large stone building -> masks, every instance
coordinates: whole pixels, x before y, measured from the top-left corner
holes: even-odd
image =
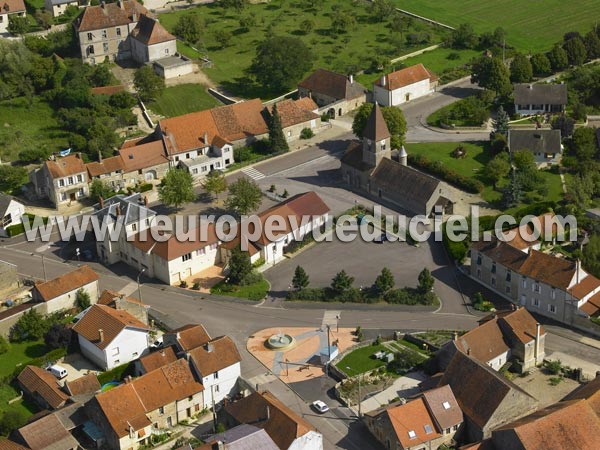
[[[388,201],[413,214],[428,216],[432,214],[435,206],[441,206],[444,212],[451,212],[455,196],[454,190],[444,183],[407,165],[407,153],[403,146],[399,156],[399,161],[392,159],[391,136],[382,114],[380,106],[376,103],[364,129],[362,142],[352,142],[341,160],[341,169],[343,180],[353,188],[364,191],[380,199]]]
[[[165,30],[148,10],[134,0],[119,0],[115,3],[107,3],[103,2],[97,6],[88,6],[78,20],[75,25],[78,36],[82,60],[87,63],[94,64],[110,61],[132,59],[139,63],[147,63],[171,56],[176,54],[176,38]]]
[[[67,155],[63,157],[57,156],[51,156],[49,160],[45,161],[41,168],[36,169],[31,172],[29,176],[30,180],[34,186],[35,194],[40,197],[49,199],[54,206],[58,207],[64,205],[70,204],[88,196],[89,192],[88,181],[88,173],[80,153]]]

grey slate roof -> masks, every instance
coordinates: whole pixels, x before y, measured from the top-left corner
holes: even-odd
[[[511,152],[526,150],[528,150],[534,153],[561,153],[561,134],[560,130],[536,130],[509,130],[509,148]]]
[[[406,197],[424,204],[430,199],[438,188],[440,181],[411,167],[405,166],[391,159],[383,158],[371,175],[371,179],[375,181],[378,186],[383,188],[386,192],[394,192],[399,196]]]
[[[225,450],[279,450],[279,448],[270,437],[265,430],[248,424],[241,424],[231,429],[213,436],[208,441],[209,443],[218,442],[223,442]]]
[[[3,217],[9,205],[12,200],[16,200],[11,196],[3,193],[0,193],[0,217]]]
[[[534,104],[542,104],[563,105],[567,105],[567,86],[564,84],[516,84],[514,87],[514,98],[515,104],[521,105]]]
[[[117,220],[117,206],[120,210],[120,215],[124,217],[124,224],[127,225],[131,223],[136,222],[145,217],[149,218],[155,216],[156,213],[144,205],[141,194],[137,193],[129,196],[118,194],[104,201],[104,207],[101,209],[99,204],[94,205],[96,211],[94,214],[102,222],[104,221],[106,216],[110,216],[113,220]]]
[[[351,142],[341,159],[341,162],[363,172],[374,168],[369,165],[362,160],[362,143],[355,141]]]
[[[71,3],[76,2],[76,0],[50,0],[51,4],[54,5],[59,5]]]

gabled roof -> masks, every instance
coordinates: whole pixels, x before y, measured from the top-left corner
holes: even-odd
[[[501,328],[504,332],[510,331],[510,333],[522,343],[526,344],[534,340],[536,335],[537,322],[535,318],[528,312],[526,308],[520,308],[507,314],[504,314],[498,318],[498,322]],[[546,334],[544,327],[540,326],[540,336]]]
[[[296,100],[295,102],[297,106],[305,110],[311,111],[315,111],[318,110],[318,106],[311,97],[303,97],[301,98]]]
[[[255,392],[248,396],[235,402],[228,404],[224,408],[228,415],[240,424],[245,423],[264,429],[279,448],[284,449],[288,449],[294,440],[305,435],[311,431],[316,431],[312,425],[284,404],[271,393],[267,391]]]
[[[277,103],[277,110],[282,124],[282,128],[286,128],[295,125],[307,122],[311,120],[318,119],[320,116],[310,110],[300,107],[299,100],[286,99]],[[268,106],[268,110],[271,115],[272,112],[272,106]]]
[[[31,450],[26,447],[25,447],[20,444],[8,439],[4,438],[0,438],[0,450]]]
[[[139,358],[139,362],[144,369],[146,373],[147,373],[177,361],[177,357],[173,346],[168,346],[144,356]]]
[[[24,0],[0,0],[0,14],[9,14],[26,11]]]
[[[96,375],[94,373],[90,373],[74,380],[65,382],[65,387],[71,396],[82,395],[87,394],[94,393],[100,390],[101,386]]]
[[[444,430],[450,428],[463,422],[463,414],[454,395],[450,386],[446,385],[433,389],[429,390],[423,393],[423,397],[426,405],[438,426],[440,430]]]
[[[50,414],[18,429],[17,433],[31,450],[63,450],[73,448],[79,448],[79,444],[75,438],[68,432],[57,417],[53,414]]]
[[[108,306],[112,308],[116,308],[116,300],[121,298],[126,301],[132,303],[143,306],[145,305],[139,299],[131,297],[126,297],[122,294],[118,293],[118,292],[107,289],[102,291],[102,292],[97,302],[97,304]]]
[[[347,76],[331,71],[320,68],[314,72],[297,85],[318,94],[322,94],[337,100],[345,99],[350,100],[365,94],[367,88],[355,81],[351,82]]]
[[[194,450],[214,450],[215,443],[219,449],[228,450],[281,450],[264,430],[249,424],[241,424],[226,431],[215,435],[206,440],[205,444]],[[217,444],[222,443],[222,448]]]
[[[92,162],[85,165],[87,170],[90,177],[95,177],[100,175],[109,174],[123,170],[124,166],[122,158],[120,155],[106,158],[99,162]]]
[[[526,150],[535,153],[562,153],[561,138],[561,134],[560,130],[530,129],[532,130],[509,130],[508,145],[511,152],[525,151]]]
[[[486,242],[483,240],[473,243],[473,249],[487,256],[491,259],[513,271],[518,272],[527,258],[527,254],[519,250],[506,242],[493,238],[490,242]],[[471,255],[473,259],[476,255]]]
[[[126,328],[133,328],[147,332],[149,331],[148,326],[130,314],[123,310],[116,310],[107,306],[95,304],[90,307],[85,313],[83,317],[73,326],[73,330],[88,341],[96,346],[100,349],[104,349]],[[103,333],[103,340],[100,342],[100,329]]]
[[[486,365],[466,355],[461,351],[457,351],[453,357],[440,382],[441,386],[450,385],[461,409],[478,427],[484,428],[504,401],[515,400],[515,404],[519,404],[520,408],[514,411],[514,418],[520,417],[536,406],[536,400],[520,388]],[[505,417],[507,423],[512,417]]]
[[[368,139],[372,141],[380,141],[391,137],[390,133],[382,113],[381,108],[376,102],[367,121],[367,122],[363,131],[363,139]]]
[[[78,32],[90,31],[109,28],[126,25],[137,22],[141,15],[149,15],[148,10],[134,0],[123,0],[118,3],[107,3],[96,6],[90,6],[86,7],[81,17],[77,26]]]
[[[514,102],[519,105],[538,104],[567,105],[567,84],[516,84],[514,87]]]
[[[584,303],[579,309],[591,317],[599,316],[600,312],[600,292],[595,294]]]
[[[526,450],[553,450],[574,449],[583,450],[600,448],[600,419],[585,400],[575,400],[571,401],[562,401],[520,419],[493,432],[492,439],[500,448],[520,448]]]
[[[594,379],[590,381],[585,384],[578,387],[571,392],[562,399],[564,400],[569,400],[586,399],[596,414],[600,417],[600,376],[597,375]]]
[[[520,273],[531,278],[558,288],[566,290],[569,286],[575,275],[576,271],[576,263],[564,258],[560,258],[532,249],[527,256],[527,258],[519,269]]]
[[[109,219],[113,221],[122,220],[125,225],[154,217],[157,213],[145,206],[141,194],[137,193],[127,196],[119,194],[102,201],[101,203],[94,205],[95,210],[94,215],[98,217],[100,223]]]
[[[362,172],[373,170],[373,167],[369,164],[363,161],[363,153],[362,144],[357,141],[352,141],[349,145],[346,150],[342,156],[341,161],[342,163]]]
[[[8,194],[0,193],[0,218],[4,216],[11,202],[14,201],[17,203],[20,203],[17,199]]]
[[[86,167],[79,153],[75,154],[71,154],[64,157],[53,157],[54,159],[47,160],[44,164],[53,179],[61,178],[86,172]]]
[[[165,29],[157,20],[142,14],[134,30],[130,33],[132,37],[146,45],[152,45],[175,40],[176,38]]]
[[[165,333],[163,339],[170,341],[177,342],[178,347],[183,351],[187,351],[205,344],[211,340],[210,336],[203,325],[199,324],[188,324]]]
[[[46,401],[51,408],[56,409],[63,405],[70,397],[60,389],[56,377],[48,371],[36,366],[28,365],[22,370],[17,379],[24,388],[32,394],[37,394]]]
[[[202,377],[204,377],[231,366],[241,361],[241,357],[235,344],[229,336],[223,336],[214,339],[205,344],[193,349],[188,352],[190,359]]]
[[[385,87],[381,83],[381,79],[378,79],[375,83],[375,85],[391,91],[428,79],[434,82],[437,78],[432,73],[421,64],[417,64],[391,73],[383,76],[385,77]]]
[[[119,437],[129,434],[129,425],[138,430],[152,424],[145,414],[179,400],[186,398],[204,390],[203,386],[195,380],[186,360],[180,359],[166,366],[157,369],[142,376],[110,390],[96,395],[96,400],[111,427]]]
[[[405,166],[397,162],[387,158],[383,158],[371,174],[371,178],[380,187],[390,193],[402,193],[402,196],[409,198],[414,201],[418,201],[425,205],[437,191],[440,184],[440,180],[426,174],[408,166]]]
[[[168,163],[168,159],[166,153],[165,146],[162,140],[153,140],[149,141],[143,139],[139,140],[125,142],[119,151],[119,155],[121,156],[124,173],[127,173]]]
[[[99,275],[87,265],[85,265],[73,271],[49,281],[38,283],[34,286],[34,290],[39,294],[40,299],[46,302],[51,300],[59,296],[80,288],[99,279]]]

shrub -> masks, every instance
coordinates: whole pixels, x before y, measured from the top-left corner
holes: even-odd
[[[285,189],[282,195],[283,198],[285,198],[289,197],[289,193],[287,189]]]
[[[51,349],[66,348],[69,344],[71,340],[72,331],[63,324],[57,323],[52,325],[48,331],[44,335],[44,341],[47,346]]]
[[[200,283],[198,282],[194,282],[194,283],[191,289],[194,290],[199,290],[200,288]]]
[[[138,187],[138,191],[141,193],[149,191],[153,189],[153,185],[150,183],[143,183]]]
[[[0,355],[1,355],[8,352],[10,349],[10,343],[2,336],[0,336]]]
[[[76,298],[75,303],[79,310],[84,310],[91,306],[91,301],[89,293],[81,288],[76,292]]]
[[[261,267],[262,266],[266,263],[265,259],[261,257],[253,263],[252,262],[252,267],[255,268]]]
[[[327,113],[323,113],[321,116],[321,121],[324,122],[329,122],[330,118],[329,114]]]
[[[276,186],[273,184],[272,184],[269,189],[268,191],[272,193],[276,192]]]
[[[553,375],[557,375],[561,372],[562,366],[562,364],[560,360],[550,360],[545,363],[545,366],[549,373]]]
[[[27,418],[24,413],[20,410],[12,410],[12,409],[5,412],[0,420],[0,432],[4,435],[8,435],[10,432],[19,428],[26,424]]]
[[[9,338],[11,341],[18,342],[26,340],[36,340],[41,338],[49,328],[49,325],[45,318],[32,308],[23,314],[11,329]]]
[[[188,285],[186,281],[184,280],[182,280],[179,285],[179,287],[183,288],[187,288]]]
[[[301,130],[300,137],[302,139],[309,139],[313,137],[314,137],[314,132],[309,128],[304,128]]]
[[[460,55],[456,52],[452,52],[448,54],[447,59],[450,60],[456,60],[460,59]]]

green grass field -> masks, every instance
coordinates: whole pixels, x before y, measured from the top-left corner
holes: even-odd
[[[17,154],[26,147],[43,147],[52,152],[61,150],[68,147],[67,133],[61,130],[57,121],[54,117],[54,113],[50,106],[40,97],[35,97],[30,108],[25,98],[21,97],[0,102],[0,143],[0,155],[3,161],[13,161],[18,159]]]
[[[166,117],[172,117],[196,111],[208,109],[222,104],[219,101],[207,92],[206,87],[196,84],[184,84],[166,88],[163,92],[155,101],[149,103],[147,107],[154,112]]]
[[[311,49],[315,56],[313,68],[322,67],[345,73],[367,68],[371,56],[384,55],[390,59],[442,41],[441,35],[448,32],[421,22],[415,22],[413,28],[404,34],[416,32],[430,33],[430,42],[402,48],[399,52],[388,40],[391,34],[387,22],[374,22],[368,12],[368,4],[361,2],[353,6],[346,0],[322,0],[311,9],[301,2],[275,2],[249,5],[240,15],[232,9],[227,10],[217,3],[161,14],[160,21],[171,32],[181,15],[198,14],[204,20],[206,31],[203,36],[201,45],[204,49],[201,53],[207,55],[214,62],[214,67],[205,69],[206,74],[214,81],[235,94],[248,98],[269,95],[247,81],[245,72],[255,56],[256,46],[271,32],[278,35],[292,35],[301,38]],[[331,32],[332,10],[338,7],[352,15],[357,21],[356,27],[338,35]],[[233,35],[228,47],[220,48],[215,38],[215,32],[225,30]],[[247,32],[240,27],[240,18],[253,15],[257,22]],[[314,21],[314,28],[306,35],[299,30],[299,24],[306,19]],[[190,48],[181,44],[177,47],[185,54],[194,57],[199,56]],[[293,80],[293,85],[299,80]]]
[[[211,288],[211,293],[219,295],[230,296],[251,299],[249,300],[259,301],[265,298],[270,287],[270,286],[267,280],[263,278],[258,282],[253,284],[242,286],[227,285],[223,280]]]
[[[0,360],[3,362],[0,365],[0,377],[3,377],[12,373],[18,365],[23,367],[31,360],[45,355],[48,351],[48,349],[42,340],[32,342],[28,341],[16,343],[11,342],[9,351],[1,355]]]
[[[19,400],[9,405],[7,402],[17,397],[19,393],[13,386],[5,384],[0,384],[0,416],[5,412],[13,410],[22,412],[23,416],[28,418],[39,409],[33,403],[25,399]]]
[[[342,358],[336,365],[341,370],[352,376],[372,370],[387,364],[383,360],[375,359],[372,355],[381,350],[390,351],[383,345],[370,345],[358,349],[351,352]],[[347,370],[348,366],[352,370]]]
[[[477,32],[491,31],[500,26],[507,31],[507,42],[523,52],[537,52],[549,50],[555,42],[561,41],[564,33],[571,31],[588,32],[597,20],[599,4],[597,0],[553,0],[535,1],[513,0],[498,1],[488,0],[393,0],[397,7],[443,23],[452,26],[457,26],[463,23],[471,23]]]

